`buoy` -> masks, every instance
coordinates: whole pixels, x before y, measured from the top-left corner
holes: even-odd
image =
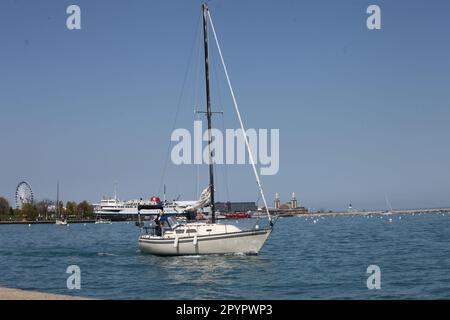
[[[31,224],[28,224],[28,227],[31,227]]]
[[[393,221],[391,217],[389,220],[389,222],[392,222]]]

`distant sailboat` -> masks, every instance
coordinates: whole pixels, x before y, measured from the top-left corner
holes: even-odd
[[[55,222],[56,225],[68,225],[67,220],[61,216],[60,217],[59,208],[60,203],[59,200],[59,180],[57,183],[57,197],[55,209],[56,210],[56,214],[57,218]]]
[[[241,253],[246,254],[258,254],[273,230],[273,225],[259,177],[239,110],[231,84],[211,17],[207,5],[203,3],[202,7],[203,17],[203,28],[205,68],[207,116],[208,126],[209,170],[209,185],[202,193],[199,200],[188,209],[195,210],[210,206],[211,222],[205,223],[181,223],[172,216],[164,215],[164,205],[152,204],[151,209],[160,208],[161,214],[156,221],[157,225],[153,228],[144,228],[140,222],[142,233],[139,239],[139,247],[142,252],[158,255],[196,255]],[[227,80],[236,112],[238,117],[257,183],[268,216],[269,226],[261,229],[256,224],[252,230],[243,230],[233,225],[216,223],[214,195],[214,186],[213,163],[211,146],[212,140],[211,127],[211,114],[212,116],[209,76],[208,24],[211,27]],[[138,213],[143,209],[148,209],[146,205],[138,206]]]
[[[112,221],[110,219],[98,218],[97,218],[95,222],[95,224],[112,224]]]
[[[385,199],[388,211],[384,211],[380,214],[385,215],[392,215],[392,207],[387,196],[388,195],[385,195]]]

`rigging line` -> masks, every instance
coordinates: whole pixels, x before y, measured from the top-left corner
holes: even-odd
[[[262,197],[271,227],[273,225],[272,220],[267,204],[264,194],[259,176],[256,167],[254,159],[245,130],[236,99],[235,96],[228,73],[226,65],[224,60],[219,42],[217,37],[212,19],[209,10],[207,13],[211,26],[215,40],[218,51],[221,59],[224,71],[230,91],[233,101],[234,106],[239,120],[243,135],[247,148],[252,166],[254,172],[258,187]]]
[[[190,69],[190,62],[192,59],[195,46],[199,31],[199,27],[201,19],[201,16],[199,16],[196,29],[195,31],[195,35],[194,39],[190,53],[186,70],[184,76],[181,93],[178,98],[178,102],[174,120],[171,131],[172,132],[174,131],[178,118],[179,114],[184,91],[186,86],[188,74]],[[158,194],[160,194],[164,180],[167,168],[171,145],[172,145],[172,141],[169,141],[167,148],[166,153],[163,169],[161,176],[158,190]]]
[[[259,201],[261,197],[259,193],[258,193],[257,197],[256,202],[255,202],[258,207],[258,205]]]
[[[259,227],[260,218],[259,216],[258,216],[256,221],[253,227],[254,230],[258,225]],[[260,199],[260,195],[258,191],[257,198],[257,200],[255,202],[257,208],[258,208],[258,204]]]

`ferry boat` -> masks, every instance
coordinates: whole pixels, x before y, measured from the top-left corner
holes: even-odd
[[[108,217],[112,218],[117,217],[134,216],[138,214],[138,205],[150,205],[156,200],[160,201],[158,197],[153,197],[148,200],[138,199],[129,200],[125,201],[121,200],[115,195],[114,197],[106,198],[102,199],[100,204],[94,204],[94,213],[100,217]],[[164,214],[181,215],[186,213],[186,209],[196,202],[194,201],[174,201],[172,202],[164,202]],[[160,212],[156,209],[145,209],[140,212],[141,215],[148,216],[155,216]]]

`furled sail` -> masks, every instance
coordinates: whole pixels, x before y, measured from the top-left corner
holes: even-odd
[[[207,188],[203,190],[200,196],[200,199],[194,204],[190,206],[185,209],[187,211],[193,211],[209,206],[211,201],[210,202],[211,196],[211,186],[208,186]]]

